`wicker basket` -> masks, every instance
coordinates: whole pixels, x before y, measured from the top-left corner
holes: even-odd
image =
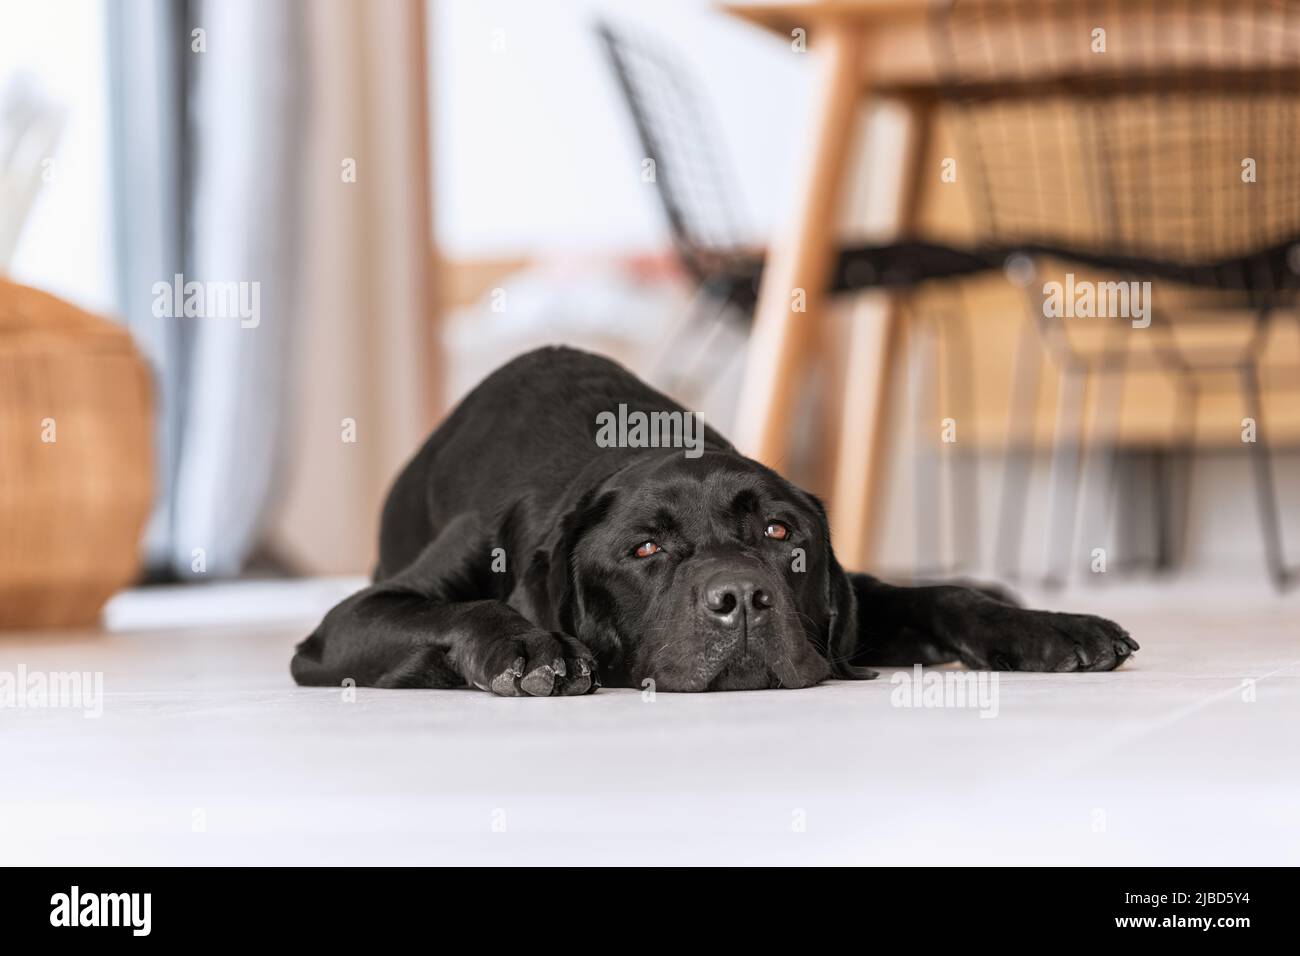
[[[53,296],[0,279],[0,628],[83,626],[95,623],[103,605],[116,590],[132,582],[139,572],[141,535],[150,510],[153,479],[153,433],[149,369],[124,327],[87,313]]]

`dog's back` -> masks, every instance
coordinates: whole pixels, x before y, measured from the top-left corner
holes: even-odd
[[[509,507],[548,508],[599,451],[595,441],[597,416],[625,405],[629,410],[661,413],[686,410],[608,358],[558,345],[523,353],[491,374],[465,397],[401,472],[386,499],[380,535],[380,560],[374,576],[379,581],[408,566],[439,531],[459,515],[474,511],[495,526]],[[708,429],[707,440],[713,447],[730,447],[722,437]]]

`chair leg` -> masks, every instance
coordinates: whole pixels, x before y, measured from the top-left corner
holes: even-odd
[[[688,336],[697,333],[699,324],[718,309],[718,295],[711,282],[706,280],[698,285],[682,315],[670,330],[658,352],[651,363],[650,379],[670,390],[675,386],[680,376],[681,354],[683,343]]]
[[[950,489],[952,512],[955,563],[960,570],[976,571],[980,564],[979,527],[978,461],[973,434],[967,425],[963,441],[959,441],[949,462]],[[950,333],[951,343],[943,352],[947,365],[946,374],[954,408],[964,410],[968,415],[973,413],[974,397],[972,385],[971,351],[963,312],[958,312],[949,317],[943,328]]]
[[[1082,422],[1087,380],[1086,373],[1066,366],[1061,373],[1060,395],[1051,463],[1049,502],[1049,535],[1047,545],[1048,572],[1043,581],[1044,587],[1055,588],[1063,587],[1069,576],[1070,559],[1075,543],[1080,458],[1083,445]]]
[[[1241,369],[1242,382],[1248,415],[1254,419],[1256,426],[1256,441],[1248,443],[1255,478],[1256,496],[1264,541],[1265,555],[1271,579],[1277,591],[1285,591],[1295,582],[1295,569],[1286,567],[1278,504],[1269,450],[1262,415],[1262,398],[1257,368],[1254,362],[1247,362]]]
[[[1176,566],[1175,553],[1177,549],[1173,530],[1174,494],[1174,465],[1170,452],[1162,449],[1155,452],[1152,457],[1153,474],[1151,507],[1155,518],[1156,543],[1154,562],[1155,570],[1159,573],[1169,572]]]
[[[972,450],[974,443],[968,424],[953,445],[935,444],[936,429],[940,428],[941,418],[957,410],[972,410],[973,404],[970,386],[969,348],[963,328],[956,325],[962,316],[943,315],[934,319],[913,318],[907,323],[916,347],[912,350],[913,366],[908,370],[909,406],[913,412],[916,436],[914,494],[916,542],[915,578],[935,578],[975,570],[979,566],[977,461]],[[944,560],[943,533],[944,501],[940,483],[941,473],[947,480],[947,513],[952,525],[952,560]],[[933,399],[940,382],[946,382],[946,404],[942,406]]]
[[[941,463],[935,446],[937,421],[935,400],[937,353],[936,331],[932,322],[922,320],[911,322],[909,340],[913,347],[909,349],[911,360],[908,376],[909,405],[912,411],[916,444],[914,455],[915,471],[912,483],[915,513],[915,542],[914,576],[919,579],[942,574],[941,507],[938,473]]]
[[[1157,547],[1153,542],[1158,535],[1152,502],[1157,494],[1154,472],[1154,453],[1148,450],[1125,449],[1116,454],[1114,472],[1112,478],[1117,551],[1115,559],[1108,562],[1110,568],[1131,572],[1152,570]],[[1136,503],[1142,500],[1144,504],[1139,508]]]
[[[1185,393],[1179,403],[1179,419],[1178,432],[1174,448],[1159,461],[1162,470],[1157,475],[1163,488],[1158,514],[1161,520],[1157,554],[1157,569],[1172,571],[1182,566],[1185,557],[1189,505],[1195,450],[1195,426],[1199,405],[1200,390],[1188,379],[1184,380]]]
[[[1091,490],[1093,485],[1099,486],[1091,496],[1085,493],[1081,509],[1083,534],[1091,536],[1091,541],[1085,541],[1085,550],[1104,545],[1110,540],[1115,496],[1121,416],[1128,369],[1128,352],[1115,335],[1110,334],[1098,373],[1096,399],[1096,413],[1087,454],[1086,483],[1084,487]]]
[[[1032,323],[1026,322],[1023,327],[1014,362],[1012,396],[1008,415],[1007,436],[1001,481],[995,563],[999,573],[1010,580],[1018,577],[1029,476],[1035,459],[1035,424],[1039,393],[1041,362],[1038,333]],[[1027,419],[1028,427],[1022,427]]]
[[[741,356],[730,352],[720,359],[714,354],[719,336],[723,333],[732,310],[741,310],[734,302],[734,285],[707,279],[697,291],[683,319],[672,330],[667,343],[656,356],[651,381],[690,407],[698,405],[707,391],[707,383],[712,383],[725,372],[731,362],[740,360]]]
[[[693,407],[699,404],[707,390],[708,385],[716,381],[726,370],[731,361],[737,361],[742,357],[739,351],[719,354],[718,340],[725,330],[730,310],[737,308],[729,299],[724,299],[701,331],[699,341],[692,356],[684,362],[678,381],[686,383],[682,391],[687,405]]]

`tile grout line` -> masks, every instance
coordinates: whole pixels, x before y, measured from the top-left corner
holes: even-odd
[[[1175,724],[1221,699],[1240,691],[1245,680],[1263,681],[1300,665],[1300,659],[1255,678],[1242,678],[1239,683],[1217,692],[1201,700],[1185,705],[1156,718],[1138,729],[1126,731],[1113,735],[1110,739],[1095,747],[1083,757],[1072,761],[1065,761],[1056,769],[1056,775],[1065,776],[1082,770],[1085,766],[1099,758],[1113,752],[1134,741]]]

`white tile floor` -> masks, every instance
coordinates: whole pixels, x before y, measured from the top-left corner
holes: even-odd
[[[1123,671],[1100,675],[1002,675],[994,719],[973,708],[893,707],[892,671],[871,683],[835,683],[811,690],[643,697],[638,692],[606,690],[582,699],[506,700],[475,692],[359,691],[349,704],[340,691],[296,688],[287,676],[288,657],[308,623],[252,623],[257,602],[303,611],[302,591],[212,591],[208,603],[240,611],[241,623],[80,634],[0,635],[0,671],[104,671],[103,716],[87,719],[78,709],[0,709],[0,863],[608,863],[739,862],[1300,864],[1300,597],[1278,600],[1256,588],[1178,586],[1072,596],[1064,605],[1112,613],[1144,646]],[[166,605],[130,596],[109,619],[167,621]],[[330,586],[314,585],[308,604],[332,594]]]

